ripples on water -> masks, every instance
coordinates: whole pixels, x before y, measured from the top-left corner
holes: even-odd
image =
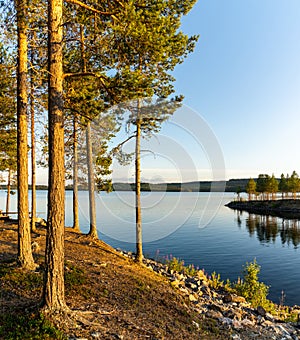
[[[170,254],[185,260],[186,265],[193,263],[196,267],[203,268],[209,273],[215,271],[221,274],[222,279],[236,280],[241,274],[244,263],[252,261],[255,257],[261,268],[260,280],[271,286],[269,298],[278,303],[283,289],[286,296],[285,303],[291,305],[295,304],[300,305],[300,274],[299,255],[300,233],[299,221],[293,221],[245,213],[238,213],[224,206],[228,202],[233,199],[234,195],[230,193],[223,194],[213,193],[208,197],[208,193],[142,193],[144,252],[146,256],[163,258]],[[135,227],[134,192],[115,192],[114,193],[97,195],[97,222],[100,238],[113,246],[134,251],[135,247]],[[88,217],[88,197],[87,192],[79,192],[80,220],[82,232],[86,232],[89,226]],[[66,191],[66,225],[72,226],[72,192]],[[38,209],[41,217],[46,217],[46,201],[47,195],[45,191],[38,191]],[[5,204],[5,194],[3,190],[0,194],[0,206],[3,210]],[[16,196],[13,196],[11,210],[16,209]]]

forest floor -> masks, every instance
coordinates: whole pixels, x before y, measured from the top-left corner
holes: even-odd
[[[45,228],[38,228],[37,232],[33,234],[32,239],[36,246],[34,254],[35,261],[40,265],[40,270],[33,272],[24,272],[18,269],[16,261],[17,247],[17,226],[11,221],[0,221],[0,339],[7,339],[153,339],[171,339],[175,340],[184,339],[231,339],[228,330],[217,327],[213,319],[206,318],[194,312],[191,301],[173,288],[167,279],[141,265],[136,264],[133,260],[124,256],[102,241],[93,241],[84,235],[73,232],[67,228],[65,235],[65,278],[66,302],[69,309],[64,315],[57,314],[51,317],[51,324],[40,316],[39,309],[42,294],[45,241]],[[53,323],[58,331],[52,328]]]

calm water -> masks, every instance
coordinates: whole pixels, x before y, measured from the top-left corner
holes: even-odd
[[[192,263],[210,274],[213,270],[221,274],[222,279],[230,278],[235,281],[241,274],[243,265],[256,258],[261,267],[260,280],[271,286],[269,298],[278,303],[282,290],[286,293],[285,303],[291,305],[300,305],[300,255],[299,251],[300,237],[300,226],[298,221],[285,221],[276,218],[251,215],[247,213],[238,214],[223,205],[233,199],[234,194],[206,193],[143,193],[142,197],[143,213],[143,228],[144,252],[146,256],[161,258],[171,254],[185,260],[186,265]],[[134,251],[135,246],[134,207],[134,194],[130,192],[117,192],[109,194],[96,195],[97,211],[97,223],[100,238],[115,247]],[[84,233],[88,230],[88,197],[87,192],[80,192],[80,218],[81,228]],[[38,205],[37,209],[40,217],[46,217],[47,195],[45,191],[38,191]],[[72,225],[72,192],[66,192],[66,225]],[[0,209],[5,207],[5,192],[0,190]],[[16,196],[12,196],[11,212],[16,210]]]

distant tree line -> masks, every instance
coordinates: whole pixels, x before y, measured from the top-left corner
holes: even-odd
[[[275,178],[274,174],[271,176],[267,174],[260,174],[256,180],[251,178],[249,180],[246,186],[246,191],[248,195],[249,200],[257,199],[260,198],[264,200],[276,199],[278,191],[280,192],[282,198],[297,198],[297,193],[300,192],[300,180],[299,176],[296,171],[293,171],[292,175],[286,174],[288,175],[281,174],[280,180]]]

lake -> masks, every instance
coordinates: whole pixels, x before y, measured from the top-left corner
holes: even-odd
[[[269,298],[278,304],[283,291],[285,295],[284,303],[289,305],[300,304],[300,255],[299,251],[300,237],[300,228],[299,221],[290,221],[272,217],[264,217],[247,213],[239,213],[223,206],[234,198],[234,193],[200,193],[142,192],[144,254],[149,257],[161,259],[171,255],[184,260],[186,264],[193,264],[210,274],[214,271],[221,274],[222,279],[236,280],[241,275],[244,263],[252,261],[255,257],[261,267],[260,280],[271,286]],[[114,192],[109,194],[104,193],[96,194],[97,216],[97,225],[100,238],[114,247],[134,251],[135,247],[135,223],[134,192]],[[86,233],[89,227],[88,216],[88,193],[80,190],[79,195],[80,217],[81,230]],[[47,195],[46,191],[37,191],[37,209],[39,216],[45,218],[46,214]],[[72,191],[66,191],[66,226],[72,226]],[[5,204],[5,192],[0,190],[0,208],[4,210]],[[12,196],[11,211],[16,211],[16,195]]]

